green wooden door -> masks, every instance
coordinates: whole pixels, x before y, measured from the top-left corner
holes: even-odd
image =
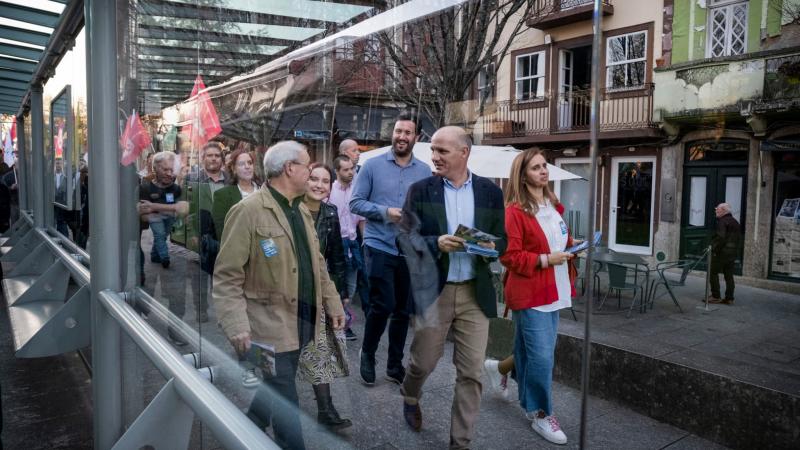
[[[716,224],[714,209],[719,203],[729,203],[734,217],[742,224],[742,220],[745,216],[747,177],[747,167],[724,167],[702,166],[700,167],[684,167],[684,184],[683,188],[680,253],[682,259],[693,259],[701,257],[710,243]],[[743,249],[741,243],[736,264],[736,273],[741,275],[741,265]],[[706,268],[705,259],[696,267],[702,271]]]

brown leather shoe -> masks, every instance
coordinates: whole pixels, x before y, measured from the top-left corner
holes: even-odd
[[[708,301],[708,303],[717,304],[719,304],[723,302],[723,300],[719,298],[711,296],[709,296]]]
[[[724,299],[720,301],[722,302],[721,303],[726,305],[730,305],[734,304],[734,299]]]
[[[404,401],[403,408],[403,412],[406,423],[415,431],[419,432],[421,428],[422,422],[422,417],[421,410],[419,404],[413,405],[409,404]]]

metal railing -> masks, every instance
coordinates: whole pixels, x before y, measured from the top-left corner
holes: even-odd
[[[593,0],[544,0],[539,2],[538,6],[534,7],[534,11],[530,17],[533,20],[538,20],[546,17],[552,14],[558,13],[582,6],[590,6],[593,4]],[[611,6],[611,1],[609,0],[601,0],[602,5]]]
[[[200,336],[198,332],[170,312],[167,308],[138,287],[133,293],[117,293],[110,290],[101,291],[95,299],[168,381],[156,397],[112,447],[115,448],[139,448],[145,445],[154,445],[158,448],[187,448],[195,414],[222,445],[231,449],[278,449],[277,445],[244,415],[242,411],[207,379],[208,374],[231,371],[238,375],[242,369],[227,354]],[[12,227],[11,247],[24,244],[22,239],[13,237],[14,233],[25,237],[29,246],[43,246],[69,273],[78,286],[88,285],[91,279],[89,254],[54,229],[34,228],[30,214],[23,213],[19,222]],[[198,370],[197,363],[193,365],[150,325],[140,315],[136,308],[140,305],[150,312],[150,317],[166,324],[187,340],[197,343],[203,350],[202,358],[206,364],[213,361],[214,367]],[[168,427],[168,432],[157,432],[152,428],[164,425],[160,417],[169,416],[171,421],[181,422],[184,426]],[[88,326],[88,321],[77,320],[77,326]],[[45,327],[47,320],[42,320],[38,326]]]
[[[589,130],[591,97],[589,90],[574,90],[568,93],[562,93],[555,96],[546,96],[541,99],[527,102],[511,101],[496,102],[494,111],[482,118],[484,135],[489,138],[503,138],[553,134],[569,132],[585,132]],[[599,112],[600,132],[656,127],[653,121],[653,95],[654,87],[652,83],[629,89],[602,89]]]
[[[279,448],[228,399],[196,370],[187,363],[182,356],[162,337],[140,317],[121,295],[106,289],[100,293],[98,300],[124,331],[135,343],[169,382],[165,388],[171,385],[177,395],[203,422],[221,444],[230,449],[275,449]],[[126,439],[127,433],[122,439]]]

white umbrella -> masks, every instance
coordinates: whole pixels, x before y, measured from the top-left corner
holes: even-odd
[[[509,178],[510,170],[513,160],[521,151],[511,147],[473,145],[468,164],[468,168],[477,175],[489,178]],[[414,156],[429,165],[432,171],[436,171],[431,158],[431,144],[419,142],[414,145]],[[582,179],[583,177],[548,163],[549,177],[550,181]],[[365,161],[390,151],[391,147],[387,146],[362,153],[358,164],[363,165]]]

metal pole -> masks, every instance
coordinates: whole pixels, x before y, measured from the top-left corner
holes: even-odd
[[[27,179],[28,181],[28,168],[25,151],[26,147],[25,121],[23,116],[16,117],[17,129],[17,146],[18,158],[15,166],[17,171],[17,185],[20,213],[29,209]]]
[[[88,124],[90,148],[89,152],[90,184],[89,188],[90,220],[90,257],[93,262],[91,275],[92,307],[92,335],[94,426],[94,447],[98,449],[110,449],[123,433],[122,414],[120,339],[120,327],[100,302],[100,292],[106,289],[117,291],[121,288],[119,202],[119,164],[117,134],[117,96],[116,2],[108,0],[88,0],[85,4],[87,67]]]
[[[31,86],[31,107],[30,118],[31,122],[32,144],[31,152],[32,158],[32,195],[34,215],[34,225],[37,227],[44,227],[46,222],[45,191],[45,174],[44,151],[43,128],[43,117],[42,94],[43,90],[41,85],[37,84]]]
[[[602,38],[602,24],[601,0],[594,0],[593,23],[592,78],[590,121],[590,157],[591,161],[588,228],[586,232],[586,238],[590,240],[585,269],[586,290],[584,294],[584,300],[586,307],[584,337],[584,344],[581,367],[581,394],[580,449],[587,449],[588,411],[590,376],[591,338],[591,324],[594,286],[593,265],[594,241],[593,236],[595,228],[596,212],[597,169],[599,150],[599,127],[600,85],[601,76],[600,69],[601,63],[600,59]]]

